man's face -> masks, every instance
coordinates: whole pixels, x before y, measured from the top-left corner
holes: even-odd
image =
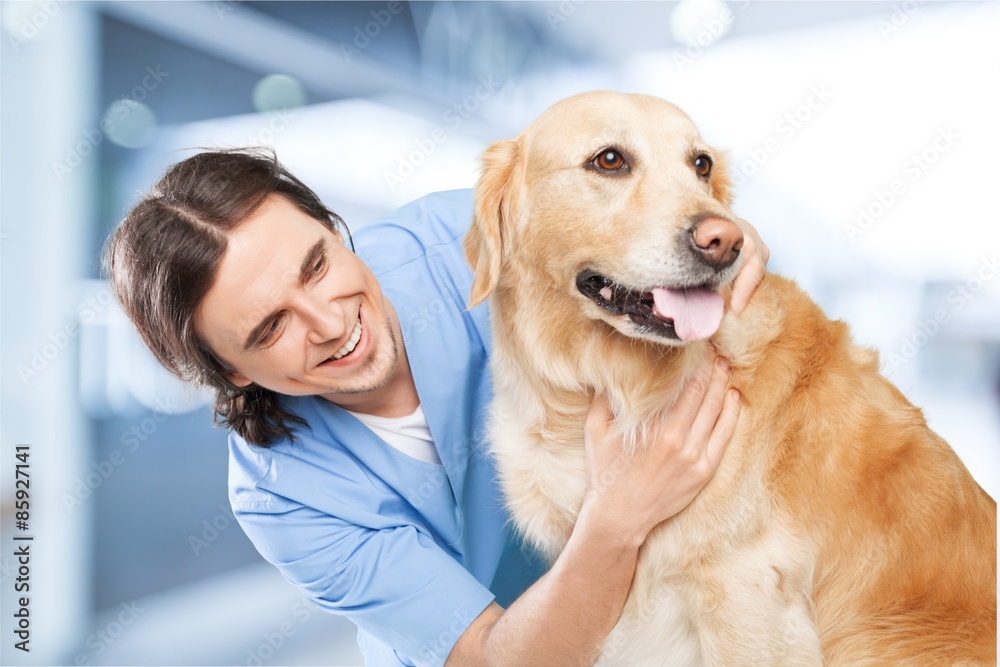
[[[395,314],[370,270],[344,245],[343,238],[278,195],[271,195],[258,210],[229,234],[227,251],[219,265],[215,281],[195,313],[195,329],[216,355],[237,370],[227,377],[241,387],[251,383],[287,395],[321,394],[335,403],[342,396],[370,393],[386,385],[397,368],[398,354],[395,331]]]

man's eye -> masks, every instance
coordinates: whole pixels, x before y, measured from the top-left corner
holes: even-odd
[[[323,255],[316,260],[312,266],[311,271],[313,276],[318,276],[322,272],[326,265],[326,257],[327,256]]]
[[[282,319],[280,316],[271,321],[270,325],[258,341],[258,345],[264,347],[274,342],[277,338],[280,331]]]
[[[607,171],[617,171],[627,169],[628,165],[621,153],[613,149],[605,149],[592,160],[592,164],[600,170]]]

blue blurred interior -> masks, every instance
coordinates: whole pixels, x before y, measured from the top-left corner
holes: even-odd
[[[991,496],[1000,489],[1000,280],[992,280],[1000,239],[995,203],[1000,107],[1000,6],[988,3],[700,1],[668,2],[216,2],[7,2],[2,5],[2,216],[3,456],[6,470],[14,443],[32,443],[36,489],[36,651],[27,657],[2,644],[2,664],[359,664],[353,625],[315,610],[256,554],[227,509],[225,432],[213,428],[206,395],[186,391],[160,370],[108,299],[98,259],[107,236],[138,194],[195,147],[273,144],[282,160],[355,227],[429,191],[474,184],[479,153],[493,140],[513,136],[548,105],[569,94],[601,87],[653,94],[675,101],[699,124],[707,141],[727,150],[738,179],[736,213],[754,223],[772,250],[771,269],[797,278],[831,316],[848,320],[858,339],[881,350],[885,371],[944,434]],[[4,478],[3,534],[12,533],[12,494]],[[10,565],[3,560],[4,618],[8,618]],[[953,144],[933,143],[948,128],[958,135]],[[94,133],[117,114],[115,131]],[[886,202],[897,179],[906,190]]]

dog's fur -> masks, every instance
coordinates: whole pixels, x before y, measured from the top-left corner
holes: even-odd
[[[713,479],[685,510],[655,528],[642,548],[629,600],[597,663],[604,665],[982,665],[996,663],[996,507],[945,442],[928,428],[921,412],[879,373],[877,353],[853,344],[846,324],[829,320],[793,282],[768,273],[740,317],[728,313],[729,285],[741,262],[713,275],[728,311],[712,341],[732,365],[731,382],[743,395],[738,428]],[[467,257],[476,271],[471,303],[492,297],[494,398],[491,436],[506,498],[516,524],[530,542],[554,559],[566,543],[585,495],[584,422],[595,391],[608,397],[620,429],[637,436],[654,429],[696,360],[710,353],[704,342],[683,343],[640,331],[623,315],[610,314],[578,291],[574,277],[588,267],[636,288],[691,285],[705,280],[684,245],[692,220],[707,214],[733,221],[723,158],[704,145],[691,121],[675,106],[652,97],[601,92],[571,97],[548,110],[514,140],[497,142],[485,152],[473,226],[466,240]],[[601,173],[589,161],[609,146],[629,155],[629,173]],[[694,173],[691,156],[702,151],[715,160],[709,179]]]

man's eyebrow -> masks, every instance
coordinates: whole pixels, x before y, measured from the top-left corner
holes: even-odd
[[[304,283],[308,280],[312,268],[325,251],[325,238],[320,238],[310,249],[307,254],[300,267],[300,282]]]
[[[304,284],[309,277],[312,268],[316,262],[325,252],[325,239],[321,238],[308,250],[299,270],[299,283]],[[277,315],[280,310],[276,310],[263,317],[261,321],[250,331],[245,340],[244,345],[244,351],[248,351],[255,346],[257,341],[270,325],[272,319]]]

